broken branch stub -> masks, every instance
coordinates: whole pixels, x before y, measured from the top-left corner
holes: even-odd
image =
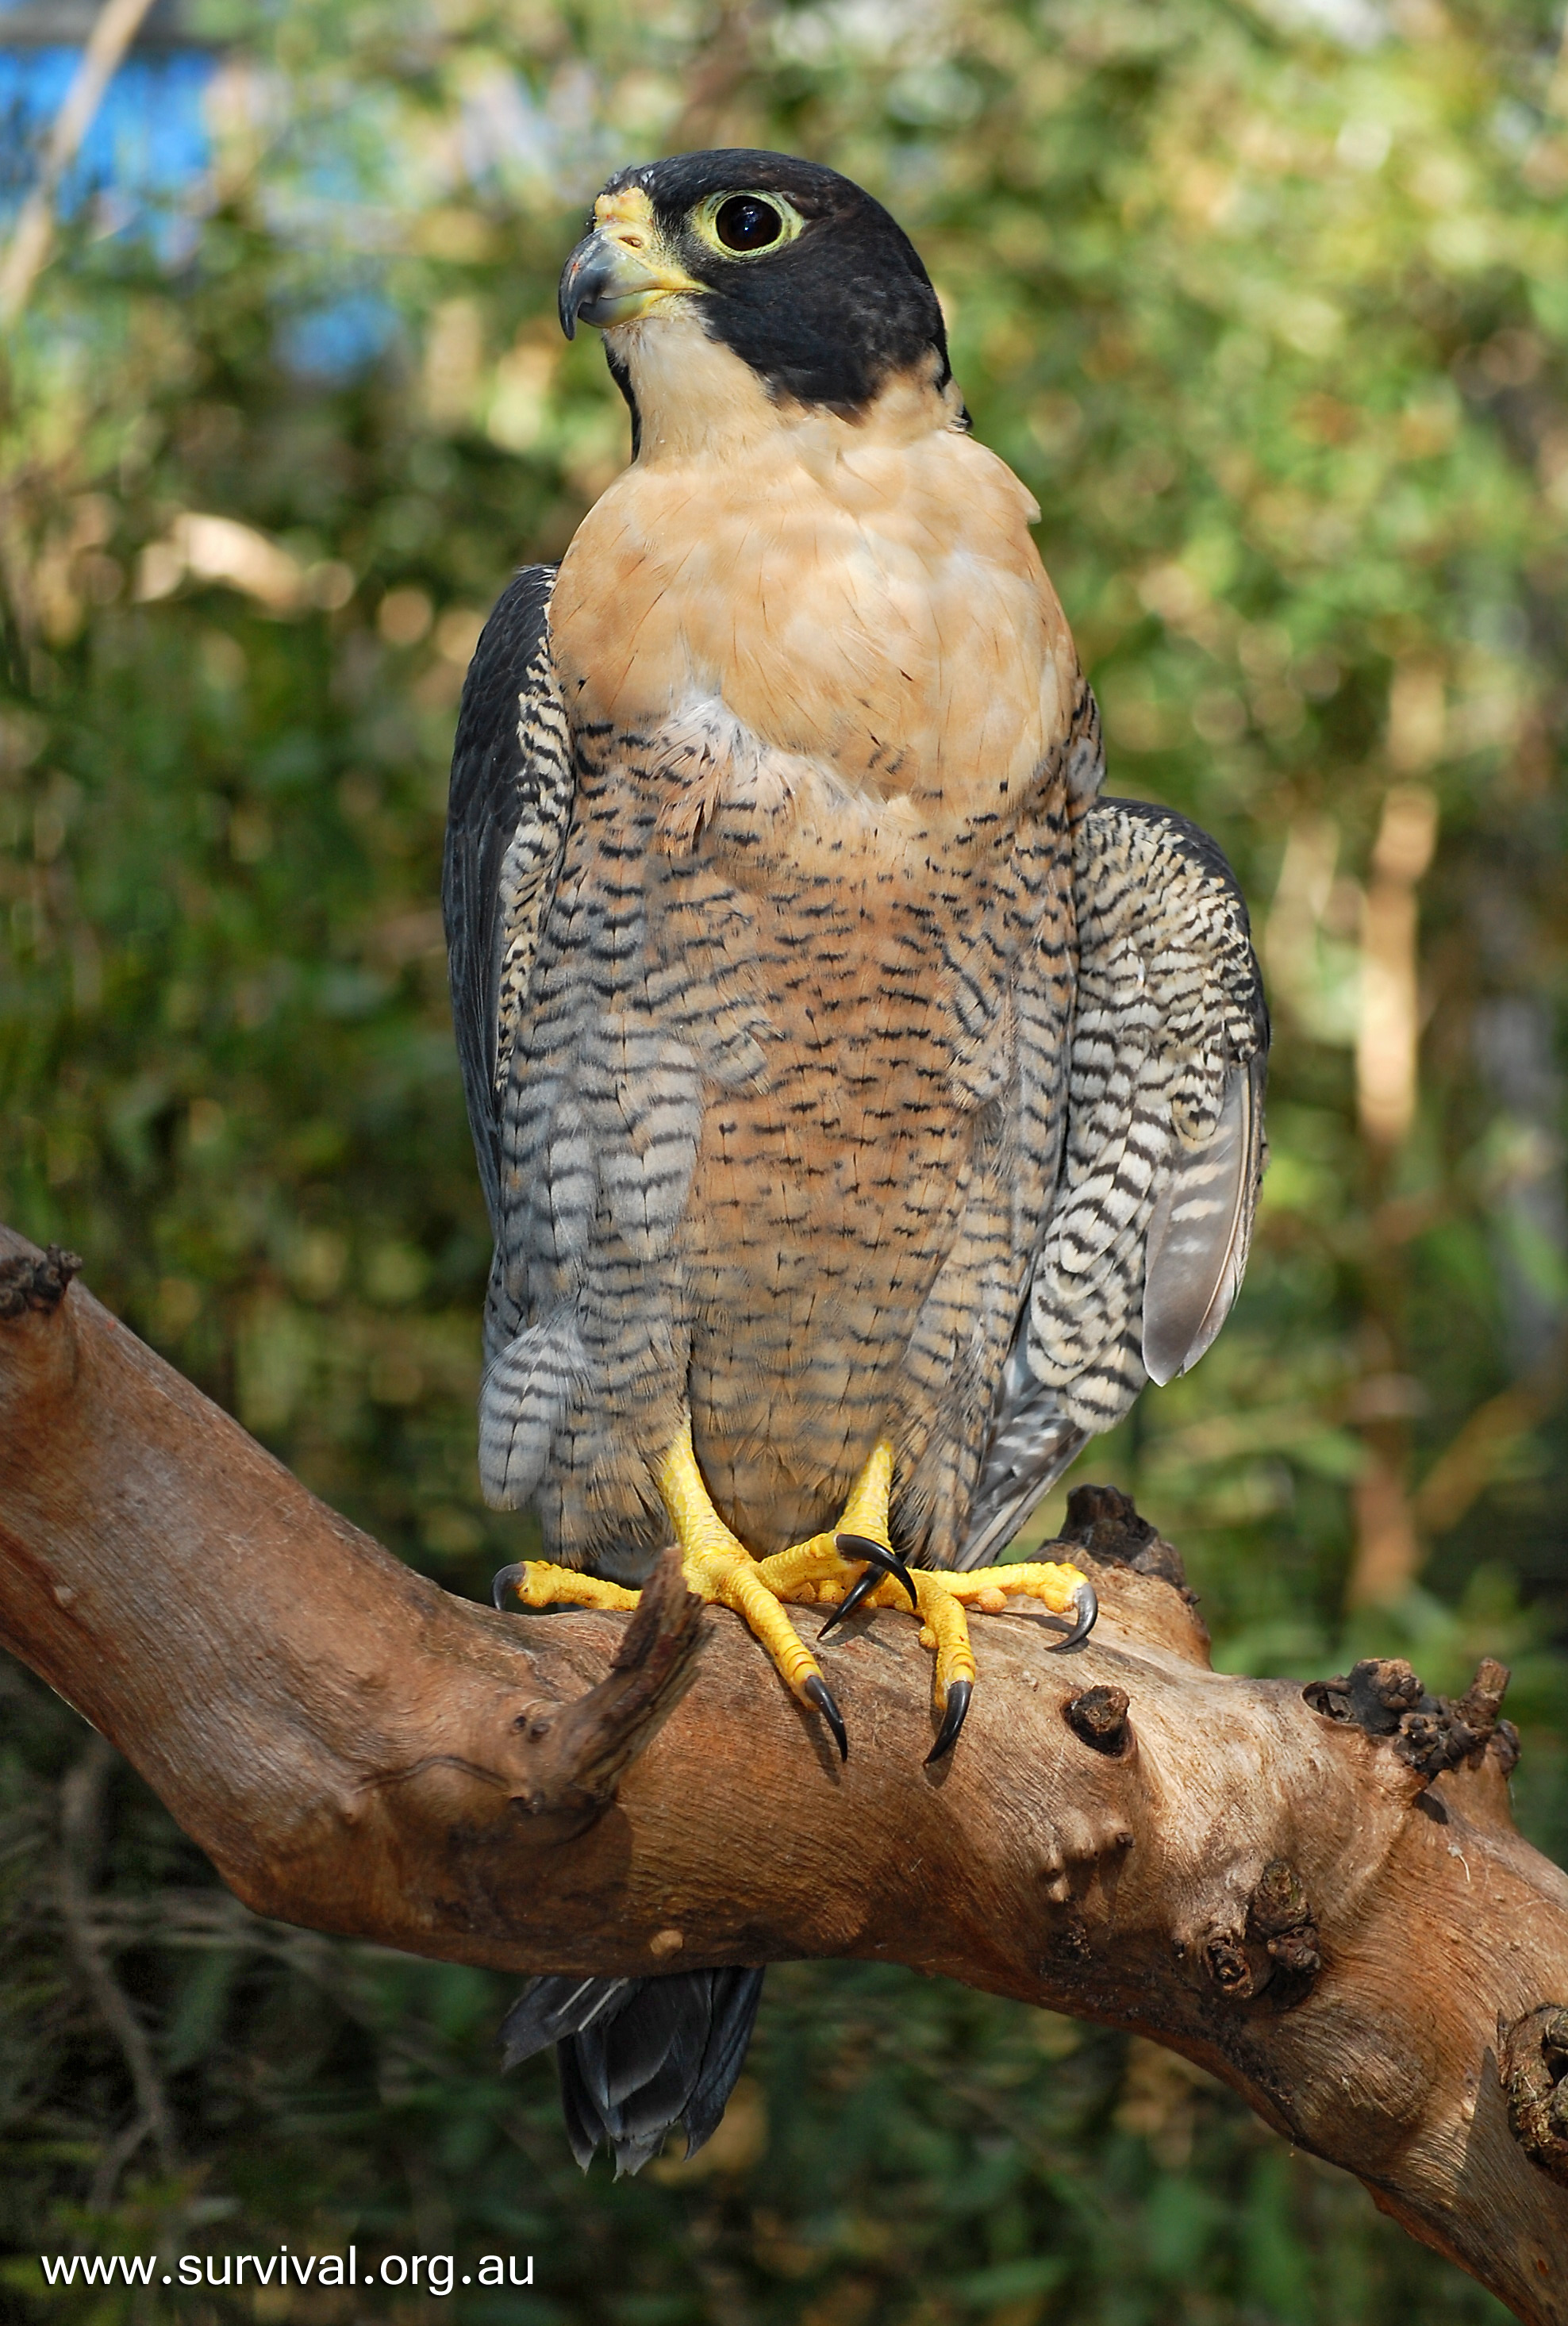
[[[564,1703],[536,1707],[516,1714],[514,1725],[539,1752],[531,1789],[512,1798],[531,1820],[550,1820],[552,1839],[564,1839],[582,1830],[610,1805],[621,1771],[645,1744],[691,1679],[694,1657],[701,1641],[702,1602],[685,1586],[679,1552],[672,1546],[657,1563],[612,1658],[609,1673],[595,1688]]]
[[[1568,2189],[1557,2175],[1563,2050],[1556,1998],[1568,1997],[1568,1884],[1511,1826],[1499,1666],[1452,1704],[1428,1695],[1408,1666],[1376,1665],[1315,1684],[1216,1673],[1175,1553],[1114,1489],[1074,1495],[1062,1549],[1091,1576],[1103,1610],[1096,1633],[1067,1660],[1036,1621],[976,1614],[977,1689],[960,1747],[931,1769],[931,1670],[912,1615],[882,1610],[821,1644],[852,1740],[846,1766],[734,1616],[696,1607],[669,1559],[635,1614],[504,1614],[442,1594],[335,1515],[69,1278],[69,1262],[0,1231],[0,1637],[127,1754],[240,1896],[259,1912],[428,1955],[513,1970],[614,1975],[839,1954],[895,1961],[1162,2040],[1224,2079],[1285,2136],[1360,2174],[1380,2204],[1539,2326],[1568,2326]],[[823,1610],[786,1611],[814,1648]]]

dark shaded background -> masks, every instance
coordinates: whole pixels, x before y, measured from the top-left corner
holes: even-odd
[[[1221,836],[1253,901],[1277,1022],[1270,1174],[1248,1285],[1216,1351],[1078,1466],[1126,1485],[1184,1551],[1226,1665],[1318,1675],[1364,1651],[1408,1652],[1432,1686],[1461,1686],[1483,1651],[1514,1665],[1521,1821],[1544,1847],[1568,1854],[1563,1338],[1568,1289],[1562,1112],[1563,617],[1568,606],[1568,95],[1554,13],[1530,5],[1202,0],[824,0],[815,6],[492,0],[234,0],[132,60],[146,101],[113,116],[72,181],[60,251],[7,340],[0,379],[0,1217],[83,1252],[91,1286],[338,1506],[451,1589],[479,1595],[529,1531],[478,1503],[472,1424],[487,1242],[447,1018],[437,895],[446,758],[461,674],[485,609],[516,561],[556,553],[626,455],[625,422],[591,333],[567,349],[552,318],[554,277],[596,184],[622,159],[701,143],[782,143],[868,181],[915,233],[942,293],[976,424],[1039,496],[1042,545],[1107,711],[1112,787],[1171,801]],[[140,1784],[14,1664],[0,1693],[0,2307],[70,2318],[534,2319],[620,2326],[1331,2322],[1502,2316],[1466,2279],[1411,2246],[1345,2178],[1290,2154],[1198,2071],[1149,2046],[878,1967],[799,1965],[774,1974],[747,2074],[710,2149],[620,2185],[570,2164],[547,2064],[496,2074],[506,1980],[334,1943],[246,1915]],[[39,2250],[341,2248],[535,2254],[535,2292],[492,2298],[40,2294]],[[13,210],[37,112],[38,65],[0,54]]]

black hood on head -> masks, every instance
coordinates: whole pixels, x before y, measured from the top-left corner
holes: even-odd
[[[755,149],[726,149],[686,154],[626,169],[610,180],[606,194],[637,186],[648,195],[659,232],[709,293],[692,302],[705,329],[756,372],[775,397],[829,406],[846,416],[857,415],[891,377],[934,357],[933,383],[943,387],[951,377],[942,315],[924,266],[907,236],[881,205],[853,182],[830,169],[789,156]],[[796,237],[760,256],[728,258],[698,233],[692,221],[704,201],[744,192],[781,194],[803,221]]]

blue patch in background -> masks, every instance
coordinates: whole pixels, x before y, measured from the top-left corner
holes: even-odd
[[[378,293],[366,288],[292,315],[280,327],[275,348],[280,363],[298,376],[325,382],[343,381],[371,368],[385,350],[397,332],[398,316],[391,302]]]
[[[146,231],[169,212],[181,208],[209,172],[212,152],[202,102],[218,61],[211,53],[197,50],[133,51],[116,76],[63,183],[58,207],[67,218],[97,202],[107,232]],[[66,47],[4,48],[5,6],[0,5],[0,214],[14,214],[36,178],[47,135],[79,61],[81,51]]]
[[[55,201],[59,217],[85,222],[94,237],[143,238],[162,265],[177,269],[194,254],[213,158],[204,100],[220,59],[210,50],[150,46],[133,50],[112,81]],[[345,382],[375,366],[398,333],[396,309],[367,276],[364,255],[335,265],[327,258],[319,296],[306,303],[285,302],[275,340],[278,361],[297,376],[324,384]],[[0,0],[0,238],[5,237],[39,172],[50,129],[65,98],[82,51],[68,45],[5,47],[6,13],[18,0]],[[311,183],[313,208],[352,198],[352,185],[332,186],[332,171],[317,171]]]

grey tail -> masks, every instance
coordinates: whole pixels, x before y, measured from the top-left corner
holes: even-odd
[[[723,1968],[636,1978],[543,1977],[533,1979],[503,2022],[504,2065],[510,2068],[555,2043],[567,2134],[574,2156],[585,2172],[601,2142],[614,2150],[617,2173],[635,2172],[657,2152],[676,2123],[683,2123],[690,2156],[715,2132],[741,2069],[761,1999],[762,1968]]]

